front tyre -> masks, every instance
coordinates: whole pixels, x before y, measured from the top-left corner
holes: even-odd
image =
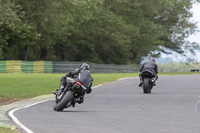
[[[63,111],[63,110],[70,101],[71,103],[71,101],[73,97],[73,92],[69,91],[67,91],[65,95],[60,102],[56,103],[54,107],[54,110],[57,111]]]
[[[149,78],[144,78],[143,88],[143,92],[146,93],[150,93],[149,90],[150,92],[149,87],[150,87],[149,84]]]

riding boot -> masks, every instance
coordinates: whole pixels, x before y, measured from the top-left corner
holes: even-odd
[[[76,102],[76,98],[73,98],[71,102],[72,107],[75,107]]]
[[[56,89],[58,90],[51,92],[56,95],[60,95],[63,91],[64,90],[64,86],[62,85],[60,85],[59,89]]]
[[[143,83],[142,76],[142,74],[140,72],[139,79],[140,77],[140,82],[138,86],[141,87]]]
[[[140,82],[138,86],[141,87],[143,83],[143,81],[141,79]]]
[[[155,81],[156,81],[156,77],[155,76],[152,80],[153,86],[156,86]]]
[[[57,93],[59,95],[63,92],[64,88],[60,88]]]
[[[79,104],[83,103],[84,99],[84,97],[80,97],[82,98],[78,98],[76,102]]]

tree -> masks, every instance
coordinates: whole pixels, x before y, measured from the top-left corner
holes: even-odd
[[[128,24],[132,26],[133,33],[128,32],[130,37],[132,38],[132,42],[129,47],[130,51],[129,52],[130,56],[129,57],[129,61],[137,63],[141,61],[142,57],[144,57],[150,54],[151,55],[157,57],[159,56],[160,52],[165,52],[166,48],[179,53],[183,53],[182,47],[186,44],[192,47],[189,48],[196,48],[198,45],[190,44],[186,41],[186,37],[195,32],[195,24],[189,22],[189,18],[192,16],[190,12],[193,3],[200,1],[192,0],[193,1],[187,0],[173,0],[175,1],[165,0],[160,1],[154,0],[124,0],[126,1],[120,0],[116,1],[112,0],[105,0],[105,6],[115,13],[118,17],[119,16],[123,17],[124,21]]]
[[[17,5],[16,4],[16,3],[9,0],[0,0],[0,46],[0,58],[3,59],[20,59],[20,56],[24,54],[25,56],[26,52],[27,51],[23,51],[24,48],[29,45],[34,44],[35,40],[37,40],[38,35],[35,31],[34,29],[34,25],[31,24],[26,22],[27,21],[22,21],[22,19],[20,19],[24,17],[24,12],[21,11],[21,6]]]
[[[167,52],[166,48],[179,53],[183,53],[183,47],[190,49],[191,51],[195,48],[198,48],[196,44],[187,42],[186,39],[189,35],[194,33],[196,25],[188,20],[192,15],[190,10],[195,2],[200,2],[200,0],[164,0],[160,1],[156,0],[47,0],[0,0],[0,17],[0,30],[2,31],[0,34],[0,55],[1,59],[37,60],[66,61],[82,61],[100,63],[126,64],[139,63],[145,56],[150,55],[157,57],[159,56],[161,52]]]

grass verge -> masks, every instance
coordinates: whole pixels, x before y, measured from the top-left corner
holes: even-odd
[[[16,129],[17,130],[12,130],[8,128],[2,127],[0,127],[0,133],[21,133]]]
[[[0,97],[7,98],[30,98],[41,95],[47,94],[51,94],[52,91],[59,87],[61,77],[65,75],[66,74],[27,74],[20,73],[16,74],[0,74]],[[120,78],[129,77],[134,77],[138,76],[138,73],[127,73],[107,74],[101,73],[103,74],[92,74],[92,75],[94,79],[93,86],[106,82],[109,82],[114,81]]]

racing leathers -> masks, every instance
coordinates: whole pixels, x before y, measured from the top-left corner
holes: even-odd
[[[139,74],[140,80],[139,88],[140,87],[141,87],[143,81],[142,76],[142,72],[146,71],[144,70],[150,70],[153,74],[154,76],[153,80],[155,86],[156,85],[155,82],[158,78],[157,73],[158,75],[158,66],[154,61],[150,60],[146,62],[145,62],[142,66],[140,70],[141,73]]]
[[[91,72],[89,70],[82,68],[77,68],[79,69],[75,69],[74,71],[69,72],[64,76],[61,78],[60,85],[58,92],[58,94],[61,94],[64,89],[69,82],[69,79],[66,78],[69,77],[75,79],[75,80],[80,82],[81,83],[87,88],[86,91],[87,95],[88,94],[92,92],[91,86],[92,88],[93,79],[91,75]],[[80,98],[76,100],[78,101],[74,101],[80,104],[81,103],[83,103],[84,99],[85,92],[81,93],[78,93],[77,99],[78,98]],[[75,103],[74,104],[75,106]]]

